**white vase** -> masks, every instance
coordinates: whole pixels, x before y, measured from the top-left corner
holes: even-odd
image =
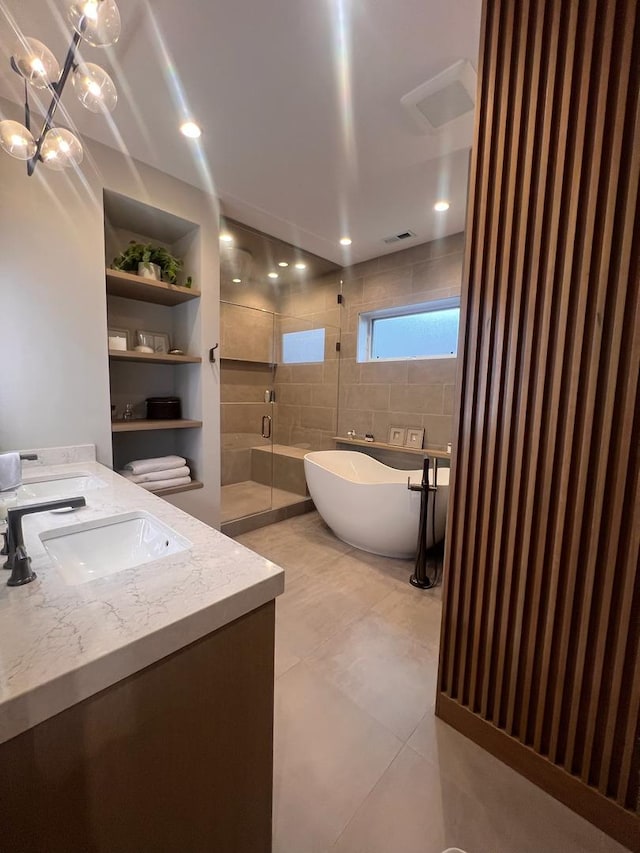
[[[142,277],[159,281],[161,280],[161,269],[159,265],[149,262],[140,262],[138,265],[138,275]]]

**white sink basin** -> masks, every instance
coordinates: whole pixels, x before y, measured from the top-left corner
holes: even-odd
[[[40,538],[67,584],[76,585],[138,566],[184,551],[191,547],[192,543],[149,513],[142,511],[136,511],[47,531],[40,534]]]
[[[17,489],[16,498],[19,503],[38,501],[51,500],[73,496],[84,496],[87,491],[107,486],[101,479],[93,475],[81,472],[71,474],[50,476],[25,482]]]

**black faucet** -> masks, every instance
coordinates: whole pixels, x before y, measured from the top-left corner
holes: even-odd
[[[10,508],[7,512],[7,546],[8,558],[3,567],[11,571],[11,576],[7,582],[8,586],[18,586],[26,584],[34,580],[36,575],[31,568],[31,559],[27,554],[24,542],[22,526],[22,518],[26,515],[67,508],[78,508],[86,506],[86,499],[81,496]]]

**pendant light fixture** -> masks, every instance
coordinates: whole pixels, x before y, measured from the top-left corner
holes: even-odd
[[[83,158],[82,144],[76,135],[66,128],[54,125],[54,119],[66,82],[71,74],[73,89],[82,105],[93,113],[114,111],[117,101],[117,90],[110,76],[98,65],[79,61],[77,50],[81,40],[95,47],[106,47],[114,44],[119,38],[121,27],[120,15],[115,0],[72,0],[68,9],[68,17],[75,31],[61,70],[53,53],[41,42],[34,38],[22,37],[14,50],[11,59],[11,68],[24,79],[25,95],[25,124],[10,120],[0,120],[0,147],[14,158],[27,161],[28,176],[33,174],[39,161],[48,168],[57,171],[79,164]],[[51,91],[51,99],[38,138],[34,136],[31,127],[31,116],[28,93],[30,87]]]

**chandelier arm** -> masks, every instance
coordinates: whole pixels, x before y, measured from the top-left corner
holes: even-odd
[[[45,117],[41,132],[36,142],[36,149],[32,158],[27,161],[27,172],[29,176],[33,175],[40,156],[41,149],[46,135],[52,124],[53,118],[61,99],[62,93],[70,72],[75,65],[76,49],[82,37],[80,33],[75,32],[70,46],[67,53],[62,71],[58,82],[51,87],[53,95]]]
[[[30,131],[31,117],[28,94],[28,85],[26,79],[24,80],[25,100],[24,106],[25,114],[25,126],[29,132]]]

